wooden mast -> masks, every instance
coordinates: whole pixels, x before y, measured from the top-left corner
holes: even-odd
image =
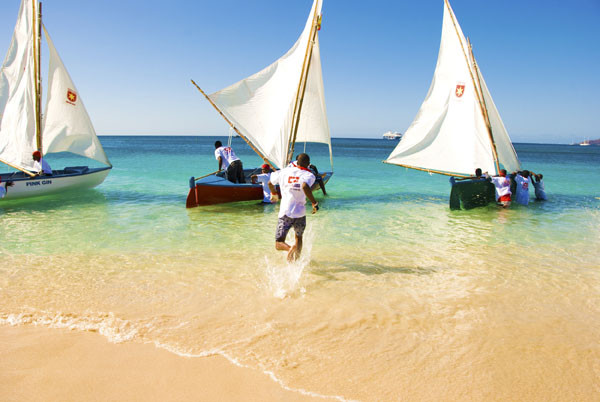
[[[208,96],[195,82],[194,80],[191,80],[192,84],[202,93],[209,102],[217,111],[224,119],[237,134],[261,157],[264,161],[270,165],[273,170],[277,170],[265,156],[257,149],[253,145],[235,126],[223,113],[218,107]]]
[[[481,112],[483,116],[486,125],[492,148],[492,152],[497,171],[499,171],[499,165],[497,153],[495,143],[493,137],[491,126],[488,119],[487,114],[487,109],[480,93],[478,89],[479,87],[476,82],[471,68],[471,64],[468,57],[459,33],[456,21],[452,10],[448,2],[448,0],[444,0],[447,8],[451,17],[454,28],[459,40],[464,57],[467,64],[470,76],[475,89],[480,107]]]
[[[285,165],[288,165],[291,161],[293,157],[295,143],[299,126],[300,118],[306,86],[310,64],[312,57],[312,50],[317,33],[318,19],[317,21],[318,0],[316,0],[312,24],[306,51],[303,63],[302,70],[295,101],[292,124],[289,141],[289,150]]]
[[[35,101],[36,117],[36,140],[37,150],[41,152],[42,148],[41,119],[41,32],[42,10],[42,4],[38,2],[39,6],[36,14],[36,6],[37,0],[32,0],[33,4],[33,29],[34,59]]]
[[[390,164],[407,168],[420,171],[424,171],[429,173],[433,173],[443,175],[454,177],[461,177],[465,178],[472,177],[467,175],[461,174],[454,174],[437,170],[433,169],[421,168],[413,166],[401,164],[394,163],[383,160],[382,162],[386,164]]]

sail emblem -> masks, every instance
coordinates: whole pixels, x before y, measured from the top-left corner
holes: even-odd
[[[67,89],[67,98],[66,102],[72,105],[75,105],[75,103],[77,100],[77,96],[76,92],[70,89]]]
[[[464,93],[465,88],[465,84],[464,83],[460,83],[456,85],[455,93],[456,97],[461,98]]]

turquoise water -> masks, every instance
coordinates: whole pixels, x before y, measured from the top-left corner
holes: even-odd
[[[278,207],[247,203],[185,209],[189,178],[217,170],[213,154],[215,137],[114,137],[100,138],[114,167],[104,184],[90,191],[27,200],[0,202],[0,323],[68,328],[99,332],[114,342],[150,342],[184,356],[223,355],[235,363],[265,371],[287,388],[340,399],[377,400],[436,400],[435,395],[451,399],[489,399],[489,392],[500,399],[557,400],[563,399],[594,400],[600,381],[600,269],[600,147],[533,144],[514,144],[524,168],[544,174],[549,201],[501,210],[493,205],[468,211],[448,210],[449,179],[381,163],[397,143],[383,140],[333,139],[334,175],[327,187],[328,197],[318,194],[322,210],[309,217],[303,259],[291,265],[273,247]],[[306,150],[321,171],[329,170],[328,148],[309,143]],[[248,168],[262,161],[237,137],[232,146]],[[53,167],[83,163],[74,157],[59,155],[48,158]]]

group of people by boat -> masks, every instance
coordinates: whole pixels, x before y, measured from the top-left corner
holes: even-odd
[[[515,172],[508,174],[505,169],[500,169],[499,174],[495,176],[491,176],[486,172],[482,173],[481,169],[477,168],[474,176],[461,178],[451,177],[450,182],[454,189],[457,182],[464,180],[474,184],[488,184],[493,185],[495,203],[501,207],[506,208],[510,206],[512,201],[527,206],[530,200],[530,189],[532,184],[534,189],[535,199],[539,201],[546,201],[547,197],[543,180],[543,174],[538,174],[526,170]],[[485,198],[485,192],[477,191],[469,193],[465,191],[456,196],[460,198],[461,208],[468,209],[489,204],[490,200]]]

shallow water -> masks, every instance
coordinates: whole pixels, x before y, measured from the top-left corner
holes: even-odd
[[[524,168],[544,173],[549,200],[500,211],[494,206],[467,211],[448,210],[448,179],[381,163],[396,143],[382,140],[333,139],[335,174],[328,186],[329,197],[320,197],[321,211],[309,217],[302,260],[290,265],[273,247],[278,207],[251,204],[185,209],[189,178],[216,170],[211,137],[101,137],[114,168],[103,185],[94,190],[33,200],[0,202],[0,324],[39,325],[100,332],[113,342],[148,342],[188,357],[219,353],[237,364],[261,369],[288,389],[346,400],[595,400],[600,393],[600,238],[600,147],[524,144],[515,145]],[[247,168],[261,162],[237,137],[233,145]],[[330,165],[326,148],[311,146],[306,148],[321,171]],[[73,162],[71,157],[60,155],[48,160],[56,167]]]

